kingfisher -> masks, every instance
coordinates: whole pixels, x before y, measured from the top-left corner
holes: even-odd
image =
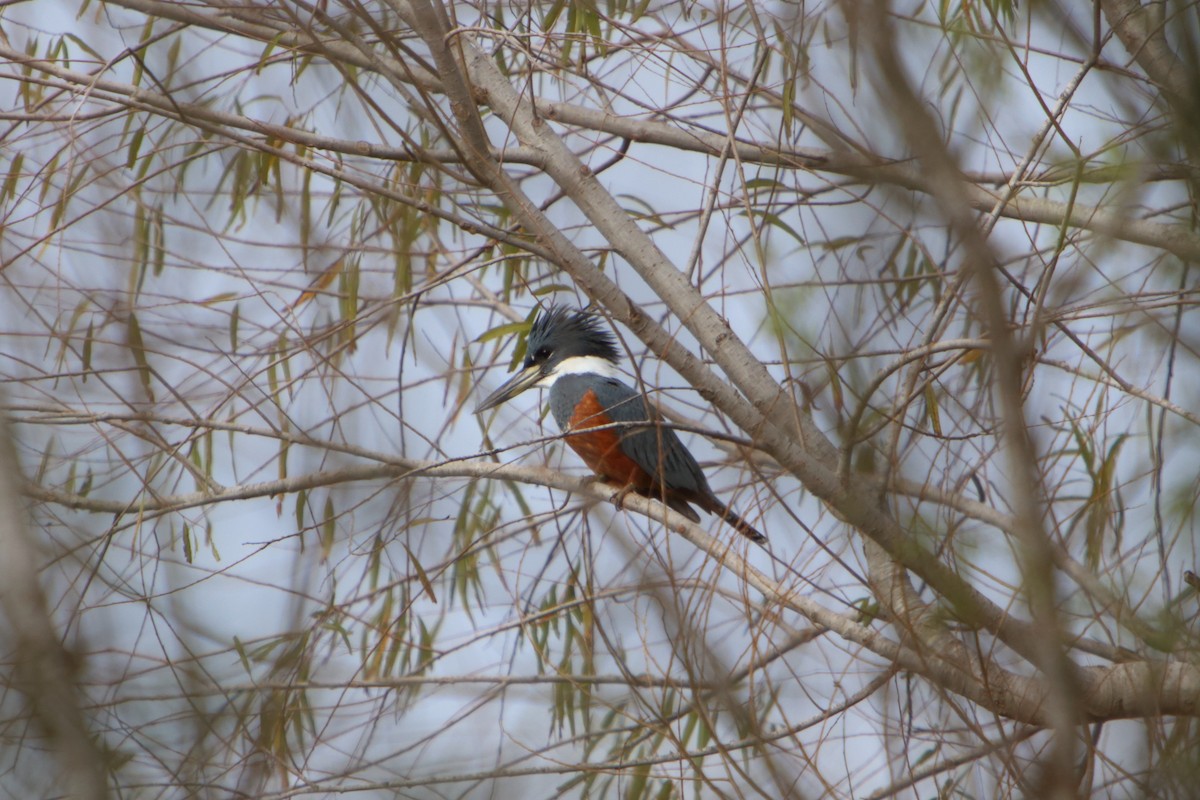
[[[698,524],[701,519],[692,505],[722,518],[743,536],[760,545],[766,545],[766,537],[715,496],[697,462],[645,396],[622,381],[617,366],[620,356],[615,338],[594,316],[557,305],[540,314],[530,328],[524,362],[517,374],[483,400],[474,411],[478,414],[497,407],[532,387],[549,388],[550,409],[568,444],[601,480],[658,500]]]

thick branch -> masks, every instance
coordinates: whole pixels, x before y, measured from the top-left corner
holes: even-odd
[[[40,501],[105,513],[123,513],[136,510],[144,514],[171,512],[228,501],[271,496],[354,481],[424,477],[434,479],[493,479],[555,489],[600,502],[606,502],[658,521],[704,551],[755,589],[770,603],[785,607],[894,663],[1003,716],[1036,725],[1047,725],[1048,690],[1042,680],[1008,672],[991,663],[966,658],[960,648],[938,650],[912,648],[897,643],[857,619],[829,610],[802,591],[789,589],[749,564],[741,553],[742,539],[730,533],[720,539],[655,500],[622,492],[609,485],[539,467],[525,467],[478,460],[447,462],[393,459],[393,463],[313,473],[280,480],[234,486],[217,493],[196,492],[130,501],[110,501],[28,484],[25,494]],[[1139,661],[1080,670],[1081,703],[1092,720],[1109,720],[1156,714],[1200,715],[1200,668],[1184,663]]]
[[[82,800],[102,800],[106,795],[105,767],[86,726],[79,705],[70,657],[59,640],[57,627],[51,619],[39,581],[42,565],[25,517],[25,506],[20,497],[19,464],[7,419],[0,415],[0,580],[0,608],[8,624],[2,631],[5,652],[15,654],[16,686],[27,698],[57,753],[63,782],[70,796]]]

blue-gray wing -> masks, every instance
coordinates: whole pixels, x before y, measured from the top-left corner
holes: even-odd
[[[597,403],[609,421],[628,426],[620,435],[620,450],[658,483],[648,494],[643,488],[638,490],[664,501],[672,508],[694,521],[699,522],[699,516],[689,503],[694,503],[707,512],[717,514],[751,541],[766,547],[767,538],[714,495],[696,461],[685,448],[674,431],[661,425],[661,419],[638,392],[618,380],[587,374],[559,376],[550,390],[550,405],[560,429],[567,431],[574,416],[590,391],[595,393]],[[587,461],[588,456],[576,448]],[[606,421],[598,419],[596,425]]]
[[[565,430],[577,404],[589,389],[595,392],[598,400],[612,422],[631,426],[621,434],[621,450],[651,476],[657,476],[667,488],[708,497],[713,495],[699,466],[674,431],[659,424],[661,420],[639,393],[619,380],[592,375],[564,375],[556,380],[550,392],[551,410],[560,428]]]

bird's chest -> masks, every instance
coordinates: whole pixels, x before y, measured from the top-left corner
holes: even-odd
[[[623,449],[623,438],[629,433],[621,423],[629,422],[611,411],[612,406],[607,402],[612,400],[605,388],[578,381],[560,381],[551,390],[551,410],[564,434],[567,443],[598,476],[619,484],[646,490],[652,485],[652,478]]]

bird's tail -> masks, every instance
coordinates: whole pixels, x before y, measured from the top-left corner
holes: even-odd
[[[728,506],[713,498],[706,498],[705,510],[715,514],[719,516],[740,534],[756,544],[765,548],[768,542],[767,537],[751,525],[747,521]]]
[[[719,516],[739,533],[751,541],[765,548],[768,541],[766,537],[743,518],[709,492],[691,492],[686,495],[682,493],[666,497],[664,501],[669,506],[695,522],[699,522],[699,516],[689,503],[694,503],[706,512]]]

